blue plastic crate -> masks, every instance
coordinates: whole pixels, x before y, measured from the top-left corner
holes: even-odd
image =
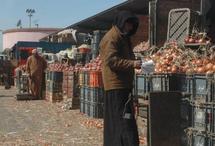
[[[63,82],[63,72],[58,72],[53,71],[49,72],[50,76],[50,80],[57,82]]]
[[[85,88],[84,87],[80,87],[80,98],[81,100],[85,100]]]
[[[84,100],[80,100],[80,111],[81,113],[85,113],[85,101]]]
[[[96,103],[90,102],[90,109],[89,116],[95,118],[103,118],[104,106],[104,104],[100,103]]]
[[[89,88],[89,101],[92,102],[99,103],[103,103],[104,101],[104,88]]]

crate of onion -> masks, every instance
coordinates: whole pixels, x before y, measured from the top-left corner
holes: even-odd
[[[79,95],[78,77],[78,72],[74,72],[73,70],[69,71],[64,71],[63,74],[63,86],[64,98],[71,98],[78,97]]]
[[[103,116],[103,101],[104,91],[102,79],[101,66],[101,61],[99,55],[97,58],[92,60],[81,69],[79,73],[79,77],[80,91],[81,89],[80,96],[80,112],[84,113],[91,117],[96,118],[102,118]]]
[[[143,96],[149,92],[154,91],[178,91],[190,93],[194,100],[196,96],[210,96],[210,100],[214,95],[213,90],[215,67],[215,58],[214,52],[209,52],[209,50],[205,49],[205,53],[201,54],[197,51],[181,46],[174,42],[167,44],[161,48],[156,50],[156,52],[152,50],[153,53],[149,56],[144,57],[145,60],[153,60],[155,64],[155,72],[152,74],[145,74],[140,70],[136,72],[135,90],[137,95]]]
[[[79,96],[78,77],[78,72],[81,66],[82,65],[77,64],[76,66],[69,66],[65,64],[64,64],[59,63],[49,64],[48,69],[46,75],[46,83],[49,88],[47,88],[46,93],[47,91],[46,98],[46,99],[53,102],[55,101],[59,101],[63,100],[63,97],[69,98],[73,97],[77,97]],[[53,92],[49,90],[51,88],[49,87],[54,87]],[[59,88],[58,89],[58,92],[56,92],[55,87]],[[57,85],[59,86],[56,86]]]
[[[90,61],[90,63],[85,64],[85,66],[84,67],[80,69],[79,76],[79,82],[80,86],[98,87],[103,87],[102,77],[101,68],[101,63],[100,56],[97,57],[97,58]]]

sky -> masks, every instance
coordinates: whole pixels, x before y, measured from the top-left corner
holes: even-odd
[[[26,13],[26,9],[35,9],[36,13],[32,16],[32,27],[35,27],[35,24],[38,23],[40,27],[46,27],[63,28],[84,19],[94,15],[113,6],[125,1],[127,0],[0,0],[0,30],[5,30],[13,28],[16,28],[17,21],[21,19],[22,23],[22,27],[29,27],[29,18]],[[2,48],[2,34],[0,31],[0,51]]]

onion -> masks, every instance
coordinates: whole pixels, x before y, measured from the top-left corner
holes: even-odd
[[[208,64],[209,63],[209,59],[205,58],[204,60],[203,58],[203,65]]]
[[[207,74],[213,74],[215,72],[212,70],[210,70],[205,73]]]
[[[184,40],[185,43],[188,43],[189,41],[189,37],[186,37]]]
[[[198,67],[197,72],[198,73],[204,73],[205,72],[205,68],[203,67]]]
[[[189,38],[188,42],[191,43],[195,43],[195,40],[193,38]]]
[[[174,65],[173,64],[171,71],[172,73],[176,73],[178,71],[178,67]]]
[[[197,59],[199,60],[196,60],[196,65],[198,66],[202,66],[203,63],[201,59]]]
[[[215,63],[212,68],[212,69],[215,73]]]
[[[212,70],[213,68],[213,64],[212,63],[208,63],[205,67],[206,71]]]

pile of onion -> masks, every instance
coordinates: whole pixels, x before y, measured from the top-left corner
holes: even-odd
[[[63,70],[67,67],[60,63],[52,63],[54,64],[49,64],[48,69],[50,71],[63,72]]]
[[[100,58],[100,54],[97,58],[91,60],[89,63],[85,64],[85,66],[80,70],[85,71],[101,71],[101,66],[102,62]]]
[[[184,39],[185,44],[191,44],[196,43],[200,44],[204,43],[209,44],[210,43],[210,39],[207,35],[206,33],[194,33],[188,36]]]
[[[149,41],[147,42],[144,41],[142,42],[141,43],[134,47],[133,52],[138,53],[143,52],[149,49]]]
[[[215,62],[214,57],[200,54],[190,49],[181,47],[176,43],[171,43],[150,56],[144,58],[147,60],[152,59],[155,63],[155,73],[190,73],[190,74],[194,73],[201,74],[211,74],[215,73]]]

